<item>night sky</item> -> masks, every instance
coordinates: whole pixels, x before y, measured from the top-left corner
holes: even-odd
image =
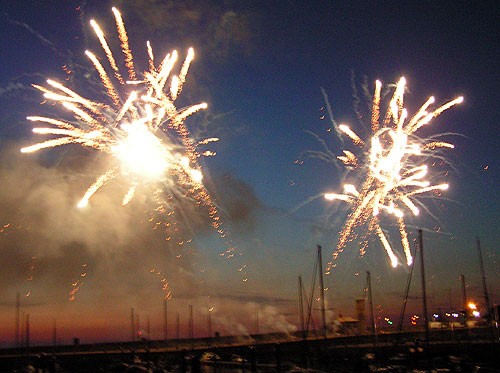
[[[443,153],[450,164],[432,168],[433,182],[449,182],[450,188],[439,197],[433,194],[421,196],[429,210],[406,221],[412,242],[419,228],[423,229],[430,312],[461,306],[460,274],[465,274],[469,298],[482,303],[482,288],[475,239],[480,237],[491,303],[500,303],[499,239],[500,201],[498,190],[500,180],[498,116],[500,69],[500,7],[496,1],[345,2],[325,1],[179,1],[161,0],[107,1],[22,1],[0,5],[0,180],[0,282],[1,348],[13,344],[16,291],[21,293],[22,311],[30,314],[33,342],[49,343],[54,318],[61,344],[79,336],[83,342],[130,339],[129,312],[133,306],[144,328],[146,317],[152,319],[152,338],[162,338],[161,322],[163,301],[162,278],[168,279],[170,335],[174,336],[174,314],[180,313],[182,336],[187,336],[188,304],[194,305],[196,336],[206,336],[207,309],[212,307],[212,329],[225,334],[255,333],[255,314],[259,312],[259,332],[296,330],[297,276],[302,274],[306,287],[310,286],[317,244],[322,245],[324,262],[330,262],[349,206],[316,198],[326,192],[341,191],[343,182],[352,177],[343,166],[307,156],[307,151],[324,150],[315,135],[337,156],[344,147],[334,134],[321,89],[325,91],[336,122],[347,124],[367,138],[370,122],[355,113],[370,106],[364,87],[372,95],[376,78],[386,86],[406,77],[405,106],[412,115],[432,94],[441,105],[463,94],[465,102],[448,110],[418,134],[424,137],[442,133],[456,148]],[[149,218],[151,198],[143,196],[124,208],[117,199],[124,187],[111,183],[95,196],[87,210],[76,209],[75,204],[107,163],[106,155],[73,145],[21,155],[19,148],[39,141],[26,115],[62,116],[60,107],[47,104],[31,84],[43,84],[46,78],[57,79],[83,96],[94,98],[99,89],[93,67],[83,53],[86,48],[106,59],[88,23],[94,18],[102,27],[115,54],[120,56],[111,6],[116,6],[122,13],[136,63],[146,70],[146,43],[149,39],[158,57],[176,48],[182,60],[191,45],[196,51],[180,100],[181,106],[207,101],[209,109],[191,116],[186,122],[194,138],[217,137],[221,140],[206,147],[218,155],[201,160],[206,186],[217,203],[227,236],[220,239],[203,210],[181,201],[185,213],[174,240],[166,241],[168,230],[154,230]],[[360,238],[348,244],[325,281],[328,316],[354,315],[354,298],[363,297],[366,270],[371,271],[377,318],[397,319],[409,268],[401,264],[394,270],[377,238],[369,235],[366,255],[359,257]],[[418,280],[413,282],[407,320],[415,312],[420,313]],[[386,226],[392,244],[402,260],[402,249],[395,226]],[[232,259],[219,255],[232,247],[236,251]]]

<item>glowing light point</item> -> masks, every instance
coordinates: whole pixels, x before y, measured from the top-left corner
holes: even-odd
[[[78,201],[77,207],[80,208],[84,208],[88,206],[88,200],[86,200],[82,199],[79,203]]]
[[[348,202],[352,200],[352,197],[346,195],[331,193],[327,193],[323,195],[325,199],[330,201],[337,200],[341,200],[346,201]]]
[[[346,124],[342,124],[340,125],[339,126],[339,130],[343,132],[352,139],[355,143],[360,144],[364,142],[359,138],[359,136],[352,131],[349,126],[345,125]]]
[[[203,175],[202,172],[196,169],[192,169],[190,175],[191,173],[191,178],[197,183],[201,183],[203,179]]]
[[[359,196],[359,192],[357,191],[355,186],[352,184],[345,184],[344,187],[344,191],[347,193],[351,194],[355,196]]]
[[[190,166],[190,162],[188,158],[187,157],[183,157],[180,162],[185,171],[195,183],[201,183],[203,179],[203,175],[200,170],[194,169]]]

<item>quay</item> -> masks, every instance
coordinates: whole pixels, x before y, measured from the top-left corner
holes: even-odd
[[[57,363],[64,371],[84,372],[102,370],[107,367],[148,362],[152,366],[162,365],[169,366],[164,371],[194,372],[198,370],[218,372],[255,371],[263,372],[292,371],[298,367],[312,371],[369,371],[370,367],[399,366],[424,370],[451,364],[467,371],[475,366],[499,367],[500,345],[498,339],[492,339],[491,328],[474,328],[476,329],[438,330],[432,331],[427,342],[423,331],[378,334],[376,341],[373,335],[343,336],[301,339],[299,334],[274,333],[270,334],[193,339],[107,343],[60,346],[35,346],[28,348],[13,348],[0,350],[0,365],[6,371],[17,371],[24,366],[44,366]]]

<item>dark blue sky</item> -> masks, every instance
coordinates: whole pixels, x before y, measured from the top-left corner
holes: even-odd
[[[340,144],[327,130],[331,125],[321,109],[325,104],[319,88],[325,88],[336,121],[350,124],[361,133],[368,128],[354,114],[353,79],[365,106],[360,90],[365,78],[371,93],[378,78],[387,86],[405,75],[407,80],[406,107],[413,114],[431,94],[441,104],[463,94],[465,102],[442,114],[422,135],[451,132],[459,135],[446,137],[457,146],[446,154],[454,167],[447,176],[450,188],[439,201],[428,199],[429,213],[410,221],[409,228],[414,238],[416,227],[422,227],[430,231],[441,226],[440,234],[426,233],[431,290],[440,298],[451,289],[458,291],[458,277],[462,272],[471,280],[470,289],[477,297],[481,296],[474,237],[481,236],[493,301],[500,302],[498,262],[499,258],[500,182],[498,105],[500,101],[500,31],[500,7],[496,1],[407,1],[391,2],[345,1],[226,1],[193,1],[184,3],[145,1],[19,1],[1,5],[0,42],[0,95],[1,105],[0,146],[11,142],[23,144],[32,140],[25,116],[37,110],[38,94],[26,88],[29,83],[41,83],[44,76],[64,77],[60,65],[74,63],[74,86],[85,89],[85,79],[81,77],[90,64],[83,56],[84,48],[101,52],[87,26],[93,16],[109,33],[113,33],[111,6],[116,5],[122,12],[137,60],[144,55],[145,40],[151,39],[154,48],[163,53],[175,47],[184,52],[192,44],[197,51],[183,96],[187,102],[208,101],[210,114],[204,118],[209,124],[204,135],[220,137],[221,141],[212,146],[218,156],[205,161],[205,166],[215,183],[215,195],[225,193],[220,180],[225,174],[244,183],[244,191],[254,199],[245,219],[233,223],[234,236],[248,264],[247,278],[255,285],[233,286],[245,294],[259,293],[261,285],[269,281],[282,281],[284,289],[268,289],[265,294],[294,298],[296,274],[312,271],[314,244],[322,244],[327,259],[335,246],[337,233],[348,210],[340,207],[333,213],[321,198],[297,210],[293,209],[309,198],[327,191],[340,190],[342,170],[316,159],[305,159],[301,167],[294,163],[303,151],[321,149],[320,144],[305,131],[313,131],[323,138],[335,154],[341,154]],[[374,240],[363,259],[359,259],[357,246],[348,247],[338,260],[338,266],[326,283],[333,288],[331,302],[350,308],[350,293],[361,292],[364,281],[357,274],[369,268],[378,278],[376,293],[387,308],[402,290],[391,285],[405,278],[407,269],[401,267],[391,270],[382,247]],[[216,238],[203,236],[197,243],[208,268],[214,271],[213,290],[232,280],[234,267],[220,262],[217,254],[223,245]],[[194,134],[197,117],[188,122]]]

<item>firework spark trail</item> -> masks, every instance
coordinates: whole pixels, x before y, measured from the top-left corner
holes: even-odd
[[[118,9],[112,8],[128,74],[129,81],[124,80],[114,56],[99,25],[92,19],[90,23],[100,43],[113,74],[109,75],[97,56],[89,51],[84,51],[97,71],[110,103],[100,102],[85,98],[63,85],[53,80],[47,80],[48,87],[32,85],[44,93],[44,97],[64,106],[73,117],[70,121],[40,116],[30,116],[27,120],[48,124],[52,127],[34,128],[32,132],[43,135],[52,135],[57,137],[20,149],[25,153],[72,143],[109,153],[117,163],[98,178],[88,189],[78,204],[79,208],[86,206],[93,195],[110,180],[125,176],[130,185],[122,203],[127,205],[140,185],[156,185],[155,190],[178,195],[183,198],[190,196],[208,210],[213,226],[220,230],[220,221],[215,205],[203,184],[203,175],[197,159],[201,156],[210,156],[216,154],[209,151],[199,152],[196,147],[219,140],[214,138],[194,142],[183,120],[207,106],[206,102],[178,110],[175,105],[175,101],[182,90],[194,53],[191,47],[177,77],[171,74],[177,59],[177,52],[173,51],[165,57],[159,66],[155,68],[153,51],[149,41],[147,45],[149,70],[144,72],[141,79],[137,73],[124,24]]]
[[[163,273],[159,270],[152,268],[150,271],[151,274],[156,276],[159,280],[161,285],[161,288],[164,293],[164,299],[171,299],[172,297],[172,291],[169,284],[167,279]]]
[[[125,63],[128,69],[130,80],[134,80],[136,76],[135,75],[133,59],[133,56],[129,47],[128,38],[126,31],[120,12],[113,6],[112,11],[115,17],[117,29],[119,34],[120,42],[121,40],[122,51],[125,56]]]
[[[406,124],[408,117],[403,101],[406,80],[401,78],[388,105],[388,109],[381,124],[380,119],[380,95],[382,84],[377,80],[373,99],[371,120],[372,138],[365,142],[348,125],[339,125],[338,129],[350,138],[356,146],[368,149],[361,159],[347,149],[343,151],[344,155],[336,157],[348,167],[361,170],[366,174],[359,193],[352,184],[345,184],[344,189],[345,194],[328,193],[323,196],[328,200],[341,200],[352,204],[351,211],[340,233],[336,249],[333,255],[334,260],[347,243],[356,237],[355,228],[362,225],[367,224],[369,232],[375,232],[387,253],[393,267],[397,266],[398,260],[380,224],[380,216],[382,212],[395,217],[398,224],[401,241],[408,265],[413,264],[404,217],[404,207],[414,215],[419,215],[415,197],[424,193],[448,189],[448,184],[430,185],[430,181],[424,180],[429,168],[423,162],[429,157],[440,157],[432,151],[438,148],[454,148],[451,143],[440,141],[432,141],[427,143],[413,135],[417,130],[451,107],[462,102],[463,96],[453,100],[428,113],[428,108],[435,102],[434,97],[430,97]],[[331,261],[327,268],[327,273],[334,266]]]

